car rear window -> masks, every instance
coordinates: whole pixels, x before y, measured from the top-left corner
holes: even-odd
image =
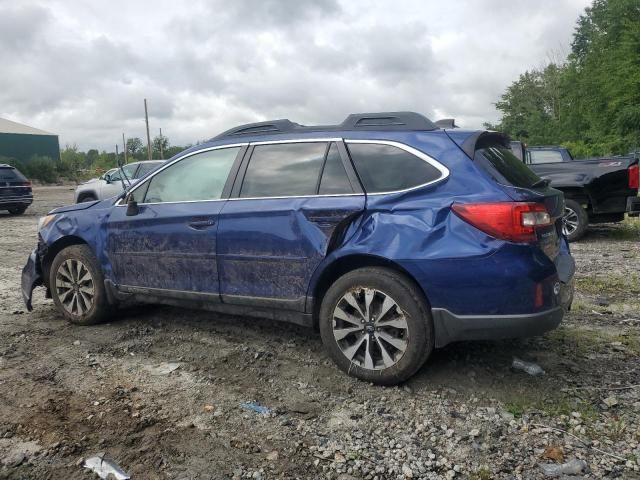
[[[367,193],[381,193],[405,190],[432,182],[440,178],[442,174],[437,168],[421,158],[395,146],[371,143],[349,143],[348,148],[355,167]]]
[[[536,174],[512,153],[510,149],[502,146],[492,146],[476,150],[474,157],[474,162],[479,166],[492,178],[498,183],[523,188],[531,188],[542,179]]]
[[[0,181],[5,182],[14,182],[16,181],[21,182],[25,182],[28,180],[19,171],[14,168],[6,167],[2,167],[0,170]]]

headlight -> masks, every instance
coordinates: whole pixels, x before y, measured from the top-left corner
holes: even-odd
[[[50,214],[44,217],[40,217],[38,224],[38,232],[40,231],[50,223],[56,218],[56,214]]]

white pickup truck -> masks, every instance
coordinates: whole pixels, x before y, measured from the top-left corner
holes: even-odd
[[[123,190],[122,186],[121,171],[117,167],[106,172],[98,178],[93,179],[81,184],[76,188],[75,195],[75,203],[107,199],[120,194]],[[132,183],[164,164],[165,160],[151,160],[130,163],[122,167],[126,176]],[[126,186],[128,180],[124,179]]]

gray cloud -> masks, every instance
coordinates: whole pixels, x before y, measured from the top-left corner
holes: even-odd
[[[152,131],[160,127],[175,145],[206,139],[237,123],[284,117],[306,124],[338,122],[353,111],[413,109],[432,117],[453,116],[463,126],[480,127],[483,122],[498,119],[493,104],[507,85],[526,69],[541,65],[550,52],[566,49],[577,17],[590,0],[553,0],[504,2],[500,0],[448,2],[414,0],[403,2],[352,0],[236,0],[232,2],[193,0],[186,9],[170,0],[131,2],[124,0],[102,2],[25,0],[25,2],[0,2],[0,57],[3,61],[0,89],[0,115],[60,134],[62,143],[76,143],[82,148],[112,148],[124,130],[130,136],[144,136],[142,98],[149,98]]]

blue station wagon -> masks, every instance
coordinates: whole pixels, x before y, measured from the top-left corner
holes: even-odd
[[[312,127],[281,120],[239,126],[182,153],[142,179],[117,198],[56,208],[40,221],[37,246],[23,270],[22,286],[25,303],[30,310],[33,287],[44,284],[58,311],[74,324],[88,325],[109,319],[118,306],[134,302],[158,303],[285,320],[316,328],[336,365],[350,375],[379,384],[396,384],[412,376],[426,361],[433,349],[461,340],[494,339],[542,334],[558,325],[573,298],[574,263],[562,232],[563,196],[511,154],[508,138],[500,133],[442,128],[416,112],[352,114],[341,125]]]

